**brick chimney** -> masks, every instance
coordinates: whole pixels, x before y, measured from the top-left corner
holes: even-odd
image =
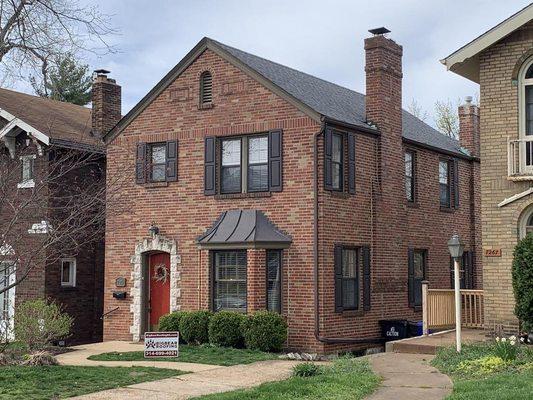
[[[459,138],[461,146],[469,151],[471,155],[480,157],[480,110],[478,106],[472,103],[472,97],[468,95],[465,99],[465,103],[458,108],[459,122]]]
[[[369,31],[373,36],[365,39],[364,44],[366,61],[365,65],[366,79],[366,116],[367,122],[376,125],[381,133],[378,153],[380,170],[378,174],[380,184],[385,180],[401,182],[403,178],[400,174],[404,169],[402,133],[402,47],[384,35],[390,32],[387,28],[377,28]]]
[[[111,130],[121,118],[121,88],[114,79],[110,79],[107,75],[110,71],[101,69],[94,71],[92,90],[92,134],[96,136],[101,137]]]

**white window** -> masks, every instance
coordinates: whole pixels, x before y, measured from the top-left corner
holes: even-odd
[[[65,259],[61,259],[61,286],[66,287],[76,287],[76,259],[72,258],[67,258]]]
[[[520,72],[519,77],[520,84],[519,93],[519,133],[522,140],[520,155],[520,162],[524,172],[533,173],[533,59],[530,59],[525,63]]]
[[[36,159],[36,155],[26,155],[20,157],[21,163],[21,182],[17,185],[19,189],[20,188],[31,188],[35,186],[34,179],[34,160]]]

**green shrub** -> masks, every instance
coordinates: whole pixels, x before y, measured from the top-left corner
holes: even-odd
[[[212,316],[212,312],[200,310],[202,311],[194,311],[188,312],[181,316],[179,324],[180,331],[180,335],[187,344],[203,344],[209,341],[208,330],[209,321]]]
[[[176,311],[171,313],[161,316],[158,323],[158,327],[159,331],[170,332],[179,331],[179,325],[181,317],[183,316],[185,312]]]
[[[227,347],[242,347],[244,340],[241,329],[241,325],[245,317],[243,314],[235,312],[225,311],[220,311],[212,316],[209,323],[208,331],[210,343],[216,346]]]
[[[72,317],[62,311],[61,307],[55,303],[40,299],[23,302],[15,311],[15,319],[14,330],[17,341],[21,342],[31,351],[45,348],[50,345],[53,341],[65,338],[69,336],[73,321]]]
[[[265,351],[280,351],[287,338],[287,325],[282,316],[275,312],[259,311],[246,317],[241,326],[246,346],[251,349]]]
[[[317,365],[313,363],[307,362],[296,365],[296,366],[293,367],[292,374],[292,376],[299,377],[310,377],[315,376],[321,373],[321,368]]]
[[[515,248],[514,253],[514,258],[512,268],[512,274],[513,288],[515,299],[515,314],[523,324],[526,331],[533,331],[533,234],[528,234],[525,238],[520,241]]]

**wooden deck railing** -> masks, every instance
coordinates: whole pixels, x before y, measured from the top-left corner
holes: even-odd
[[[453,289],[429,289],[427,283],[423,283],[422,288],[422,300],[423,326],[424,334],[427,334],[429,329],[441,328],[451,328],[455,326],[455,298]],[[484,324],[483,299],[483,290],[471,290],[461,289],[461,316],[462,326],[473,328],[482,328]]]

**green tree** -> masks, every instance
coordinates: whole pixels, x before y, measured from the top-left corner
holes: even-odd
[[[515,300],[515,315],[522,321],[524,329],[529,331],[533,331],[533,234],[530,233],[516,245],[514,252],[514,258],[512,268],[512,277]]]
[[[48,72],[48,79],[42,82],[37,81],[33,76],[30,80],[35,92],[40,96],[84,106],[89,103],[91,99],[91,87],[92,81],[88,65],[79,63],[72,54],[68,54],[63,57],[57,57]]]

